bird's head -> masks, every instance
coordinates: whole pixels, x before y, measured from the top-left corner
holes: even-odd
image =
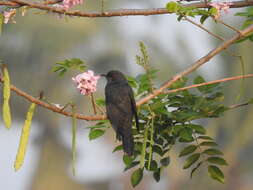
[[[112,70],[113,71],[109,71],[107,74],[103,74],[100,76],[106,77],[107,81],[110,82],[119,82],[123,81],[121,82],[126,82],[127,80],[125,77],[120,71]]]

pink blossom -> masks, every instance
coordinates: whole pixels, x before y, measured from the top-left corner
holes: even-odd
[[[217,9],[217,13],[214,18],[217,19],[219,19],[221,15],[221,11],[223,11],[227,14],[229,11],[230,6],[234,3],[228,2],[211,2],[213,3],[209,3],[209,5]]]
[[[96,89],[97,82],[100,77],[101,76],[95,76],[93,71],[89,70],[88,71],[77,75],[77,76],[72,78],[72,80],[76,83],[77,87],[82,95],[89,95],[97,90]]]
[[[62,4],[61,5],[57,5],[57,7],[62,8],[67,10],[71,8],[76,5],[82,4],[83,2],[83,0],[63,0]]]
[[[4,15],[3,13],[4,17],[4,23],[7,24],[11,19],[13,23],[16,23],[14,19],[13,19],[16,14],[16,9],[11,9],[8,11],[4,11]]]

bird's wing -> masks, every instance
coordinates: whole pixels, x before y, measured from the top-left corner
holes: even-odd
[[[131,100],[128,96],[129,92],[129,89],[124,86],[112,86],[109,88],[105,90],[111,91],[106,94],[111,94],[106,96],[106,107],[107,115],[114,129],[117,131],[120,129],[118,129],[119,127],[121,128],[125,126],[127,125],[125,125],[120,127],[120,124],[127,122],[128,123],[127,119],[128,120],[131,121],[132,119],[132,111]]]
[[[131,105],[132,111],[133,112],[135,117],[136,127],[138,131],[140,130],[139,127],[139,121],[138,117],[136,104],[133,91],[131,87],[129,85],[130,90],[129,91],[129,96],[131,101]]]

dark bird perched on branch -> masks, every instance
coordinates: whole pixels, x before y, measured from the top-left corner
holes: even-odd
[[[107,84],[105,88],[105,96],[106,108],[107,116],[112,126],[116,132],[117,139],[122,140],[123,144],[123,148],[124,152],[128,154],[129,156],[133,155],[134,147],[134,142],[132,132],[133,117],[135,116],[136,126],[139,131],[138,115],[137,114],[136,103],[134,97],[133,91],[129,84],[127,80],[121,72],[117,71],[110,71],[105,75],[101,75],[106,77],[107,81]]]

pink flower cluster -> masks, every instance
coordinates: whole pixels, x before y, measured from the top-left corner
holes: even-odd
[[[83,2],[83,0],[63,0],[62,4],[57,6],[57,7],[62,8],[67,10],[71,8],[76,5],[82,4]]]
[[[217,9],[217,14],[215,15],[215,19],[219,19],[221,15],[221,11],[223,11],[227,14],[229,11],[230,6],[234,3],[228,2],[211,2],[213,3],[209,3],[209,5]]]
[[[77,87],[82,95],[89,95],[97,90],[96,89],[97,82],[100,77],[101,76],[95,76],[93,71],[89,70],[88,71],[77,75],[77,76],[72,78],[72,80],[76,83]]]
[[[11,9],[8,11],[4,11],[3,16],[4,14],[4,23],[7,24],[11,19],[13,23],[16,23],[14,19],[13,19],[16,14],[16,9]]]

